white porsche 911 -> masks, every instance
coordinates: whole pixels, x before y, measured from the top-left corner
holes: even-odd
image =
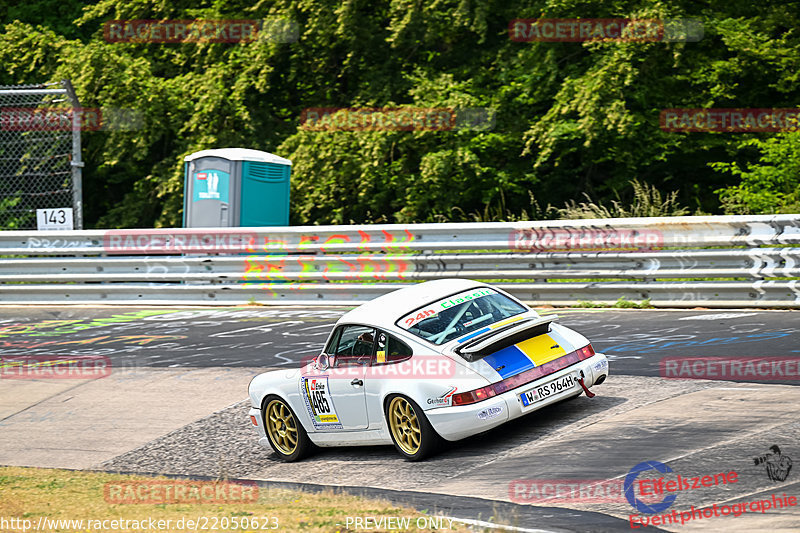
[[[249,385],[250,417],[260,437],[259,444],[271,447],[282,461],[295,461],[305,456],[314,446],[375,445],[392,444],[407,460],[419,460],[430,455],[443,441],[455,441],[482,432],[557,402],[585,393],[592,398],[589,388],[606,380],[609,370],[606,355],[595,353],[589,341],[580,334],[556,323],[557,316],[542,316],[502,290],[481,283],[460,279],[444,279],[417,284],[383,295],[341,316],[330,335],[322,353],[299,369],[271,371],[256,376]]]

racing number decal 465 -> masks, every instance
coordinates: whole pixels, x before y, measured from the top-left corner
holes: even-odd
[[[327,377],[304,377],[303,390],[305,394],[305,401],[315,426],[334,427],[340,427],[340,422],[336,413],[330,393],[328,389],[328,381]]]
[[[329,404],[327,400],[323,391],[317,390],[312,390],[310,393],[312,406],[317,413],[330,413],[330,409]]]

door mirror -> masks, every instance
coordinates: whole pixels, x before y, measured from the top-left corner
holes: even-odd
[[[323,353],[317,357],[316,364],[317,370],[323,370],[323,371],[328,369],[330,365],[330,358],[327,354]]]

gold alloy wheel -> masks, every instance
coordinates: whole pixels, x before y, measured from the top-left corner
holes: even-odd
[[[298,431],[295,419],[288,407],[281,400],[272,400],[268,405],[266,411],[266,424],[269,437],[272,442],[281,453],[288,456],[292,454],[297,449],[298,441]]]
[[[421,430],[417,416],[408,400],[399,396],[392,399],[389,406],[389,418],[391,431],[399,447],[406,453],[410,455],[414,455],[419,451],[421,443]]]

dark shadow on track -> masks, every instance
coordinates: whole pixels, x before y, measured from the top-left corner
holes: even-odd
[[[495,457],[514,450],[517,446],[548,437],[571,424],[593,416],[625,402],[625,398],[599,395],[591,399],[581,396],[575,399],[557,403],[483,433],[456,442],[447,442],[439,453],[423,462],[417,464],[419,468],[426,469],[426,465],[449,462],[484,464],[488,457]],[[303,462],[357,459],[362,460],[403,460],[392,446],[362,446],[352,447],[320,448]],[[272,453],[269,460],[278,461]]]

